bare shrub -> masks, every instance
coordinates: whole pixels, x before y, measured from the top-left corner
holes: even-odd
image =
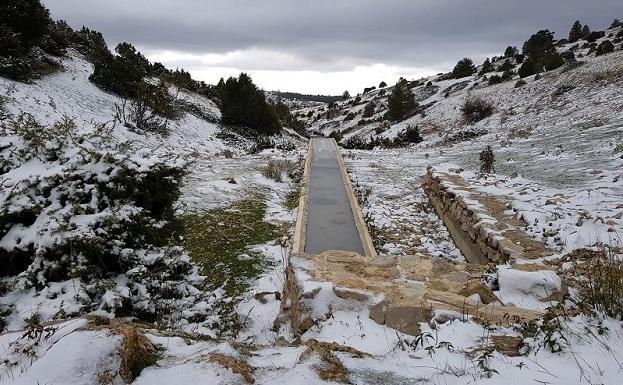
[[[168,134],[168,121],[161,118],[152,112],[147,103],[144,100],[139,99],[135,100],[131,100],[128,105],[128,100],[124,100],[120,105],[115,102],[114,121],[122,124],[128,128],[154,132],[164,135]]]
[[[532,132],[532,128],[528,127],[514,127],[512,128],[511,128],[508,134],[508,139],[525,139],[529,138]]]
[[[608,254],[604,253],[600,256],[596,256],[587,262],[588,266],[585,271],[587,280],[586,284],[581,286],[580,295],[582,302],[590,307],[588,310],[600,312],[612,317],[623,319],[623,260],[612,253]]]
[[[294,162],[284,159],[280,160],[270,160],[267,164],[261,171],[262,175],[279,183],[283,182],[284,173],[286,175],[290,173],[294,170],[295,166]]]
[[[224,158],[229,159],[233,158],[234,154],[230,149],[226,149],[222,151],[221,154]]]
[[[209,355],[208,361],[218,364],[232,371],[233,373],[240,374],[247,384],[255,384],[255,379],[253,375],[255,370],[253,367],[246,362],[236,358],[218,353],[214,353]]]
[[[158,358],[156,349],[147,338],[134,327],[130,325],[120,325],[113,329],[123,337],[123,343],[119,351],[121,359],[121,364],[119,370],[119,374],[126,383],[131,383],[141,374],[142,370],[155,364]]]
[[[492,115],[494,111],[493,105],[489,102],[483,99],[479,98],[475,98],[471,99],[467,99],[461,109],[465,123],[472,124],[482,120],[487,117]]]

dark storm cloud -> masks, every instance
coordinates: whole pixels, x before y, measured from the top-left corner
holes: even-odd
[[[377,63],[397,66],[422,67],[438,67],[447,65],[464,56],[480,57],[501,52],[509,44],[518,45],[538,29],[547,28],[557,32],[557,37],[565,37],[573,20],[579,19],[596,29],[604,29],[614,17],[623,18],[623,0],[526,0],[520,1],[494,0],[330,0],[101,0],[44,0],[55,17],[66,19],[75,27],[86,25],[103,33],[111,44],[127,40],[147,50],[173,50],[199,54],[253,50],[279,52],[298,58],[292,61],[293,70],[337,71]],[[251,69],[274,69],[276,63],[255,56],[247,65]]]

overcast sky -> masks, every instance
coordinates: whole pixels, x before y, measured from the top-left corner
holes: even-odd
[[[181,67],[190,71],[195,78],[214,84],[220,77],[235,75],[242,71],[250,73],[256,83],[264,89],[313,93],[337,94],[347,89],[352,93],[360,92],[363,88],[383,81],[394,83],[399,77],[414,78],[449,70],[459,58],[469,56],[479,63],[487,56],[500,54],[508,44],[520,46],[532,32],[545,28],[555,31],[558,38],[566,37],[572,21],[578,19],[596,29],[605,29],[616,16],[623,20],[623,0],[618,0],[43,0],[55,18],[65,19],[75,28],[85,25],[103,33],[110,46],[122,41],[131,42],[153,61],[160,61],[172,68]]]

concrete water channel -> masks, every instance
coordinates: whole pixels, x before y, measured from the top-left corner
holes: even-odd
[[[314,255],[330,250],[351,251],[363,255],[371,253],[366,244],[367,232],[363,223],[357,218],[359,209],[354,198],[346,172],[340,158],[341,156],[334,140],[329,138],[312,138],[308,155],[311,159],[308,168],[308,195],[307,202],[304,253]]]

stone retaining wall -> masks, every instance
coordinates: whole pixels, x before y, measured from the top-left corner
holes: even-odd
[[[522,256],[523,249],[505,237],[497,227],[495,218],[477,201],[477,197],[469,195],[477,193],[470,191],[468,184],[458,175],[436,172],[430,167],[422,179],[422,186],[437,214],[443,221],[455,243],[462,252],[468,261],[473,263],[504,262]]]

